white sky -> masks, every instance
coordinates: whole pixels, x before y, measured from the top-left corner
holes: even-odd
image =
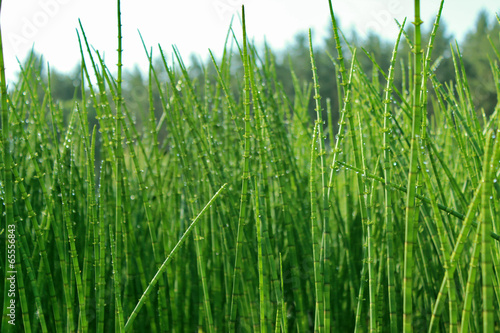
[[[122,0],[123,48],[123,60],[126,68],[131,68],[136,63],[147,69],[147,61],[137,30],[141,32],[148,47],[153,47],[156,55],[158,43],[170,54],[172,44],[177,45],[186,62],[192,52],[199,54],[205,59],[209,48],[217,55],[221,53],[232,15],[236,15],[233,25],[237,34],[241,31],[238,15],[241,9],[241,3],[245,4],[248,35],[260,46],[265,38],[274,49],[280,49],[293,42],[295,33],[312,28],[316,46],[320,44],[331,26],[329,13],[328,0],[184,0]],[[89,41],[94,48],[105,54],[108,67],[116,63],[116,0],[9,0],[2,3],[1,22],[7,77],[12,79],[18,70],[17,57],[22,60],[33,46],[53,68],[64,71],[72,70],[80,60],[76,29],[80,17]],[[348,32],[355,27],[362,38],[371,29],[389,39],[394,39],[398,32],[393,17],[401,21],[407,16],[410,23],[413,16],[413,0],[332,0],[336,17],[340,21],[343,31]],[[479,10],[485,9],[490,13],[491,20],[500,10],[500,3],[496,0],[447,0],[444,5],[443,16],[449,31],[459,40],[473,27]],[[441,1],[435,0],[421,0],[422,16],[427,29],[430,25]]]

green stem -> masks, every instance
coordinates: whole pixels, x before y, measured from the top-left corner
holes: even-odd
[[[415,16],[415,21],[413,22],[415,26],[414,43],[414,75],[412,103],[413,106],[410,163],[408,177],[408,189],[406,201],[405,230],[404,266],[403,289],[403,333],[411,333],[413,330],[412,322],[413,308],[412,299],[413,291],[414,248],[415,242],[415,228],[418,221],[419,212],[416,208],[416,188],[418,168],[418,156],[420,144],[420,133],[422,117],[422,107],[420,98],[422,77],[422,56],[423,52],[421,48],[421,24],[423,23],[420,18],[420,0],[414,0]]]
[[[6,85],[4,61],[3,44],[2,34],[0,29],[0,82],[2,131],[3,155],[4,167],[2,171],[2,175],[4,191],[5,209],[5,222],[6,230],[12,231],[15,236],[15,226],[13,205],[14,201],[13,193],[12,164],[12,159],[10,149],[9,114],[7,89]],[[7,308],[11,300],[14,299],[8,292],[4,292],[3,313],[1,328],[1,332],[9,332],[14,326],[8,323],[9,320]],[[16,263],[13,263],[11,268],[4,270],[4,291],[9,290],[10,282],[8,278],[15,279],[14,267]],[[5,256],[4,263],[8,263],[8,248],[9,244],[7,236],[5,239]],[[3,1],[0,0],[0,10]]]
[[[391,121],[392,115],[390,107],[391,101],[392,86],[394,78],[395,64],[397,52],[401,36],[406,20],[405,20],[400,29],[393,51],[385,90],[384,107],[384,119],[383,138],[384,158],[383,160],[385,188],[384,194],[385,208],[384,221],[386,228],[387,260],[387,284],[389,303],[389,307],[390,329],[391,333],[398,333],[398,310],[397,312],[395,277],[396,273],[394,259],[394,225],[392,213],[392,196],[388,186],[391,181],[391,170],[392,162],[390,145],[391,137],[390,133],[392,129]]]
[[[122,192],[122,181],[124,176],[122,168],[123,162],[122,132],[121,127],[121,122],[124,117],[122,111],[122,59],[122,32],[120,0],[117,0],[118,45],[117,84],[117,93],[115,99],[116,110],[115,121],[115,130],[116,132],[114,137],[115,141],[115,193],[115,250],[113,258],[113,282],[115,298],[115,314],[117,321],[115,326],[120,333],[124,325],[121,291],[122,269],[121,260],[122,262],[122,227],[123,221]]]
[[[226,186],[228,184],[224,184],[214,195],[194,219],[172,250],[160,267],[147,287],[143,293],[137,304],[134,309],[126,323],[124,327],[124,331],[126,332],[132,329],[132,325],[138,313],[144,304],[150,293],[154,290],[154,286],[162,275],[166,269],[168,264],[173,258],[181,246],[186,240],[191,232],[197,224],[201,217],[219,195]]]
[[[231,301],[230,320],[230,331],[234,331],[236,323],[236,315],[239,302],[243,300],[241,293],[242,288],[241,283],[242,276],[241,273],[242,268],[241,265],[242,247],[244,235],[244,230],[247,223],[247,206],[249,202],[250,195],[249,194],[250,168],[251,129],[250,116],[250,79],[249,75],[250,67],[249,56],[247,51],[246,28],[244,6],[242,6],[243,42],[243,51],[244,79],[244,120],[245,124],[244,139],[244,151],[243,155],[244,163],[242,178],[242,184],[240,210],[238,221],[235,260],[233,276],[233,284]]]

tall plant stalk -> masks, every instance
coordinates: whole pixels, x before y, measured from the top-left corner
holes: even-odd
[[[5,73],[2,32],[0,28],[0,82],[2,133],[1,139],[2,143],[2,156],[3,162],[2,177],[4,197],[5,213],[5,230],[9,230],[9,233],[15,234],[16,225],[14,219],[14,196],[13,192],[12,159],[10,148],[10,132],[9,117],[8,96]],[[10,279],[16,279],[14,265],[7,269],[5,264],[4,269],[3,317],[2,318],[1,331],[6,332],[13,331],[14,326],[8,323],[9,319],[7,310],[11,298],[6,291],[9,290]],[[2,262],[6,263],[9,262],[8,259],[9,238],[5,237],[5,257]],[[0,0],[0,10],[1,12],[2,1]]]
[[[405,228],[404,264],[403,289],[403,333],[411,333],[413,330],[412,322],[413,304],[413,293],[414,261],[415,231],[418,221],[418,217],[419,213],[416,207],[416,189],[418,169],[418,158],[420,143],[420,134],[422,118],[422,102],[420,98],[421,92],[421,83],[423,78],[422,67],[421,30],[422,23],[420,16],[420,0],[414,0],[415,17],[413,22],[415,27],[414,34],[414,43],[413,50],[414,54],[412,108],[412,128],[410,146],[410,156],[406,203]]]
[[[491,213],[493,201],[493,178],[499,163],[500,145],[500,139],[495,136],[500,134],[499,130],[494,136],[493,131],[489,131],[486,136],[486,143],[485,154],[483,160],[483,175],[482,179],[483,185],[481,201],[481,214],[482,218],[481,229],[481,257],[482,286],[483,318],[483,333],[495,331],[495,319],[494,298],[495,292],[493,286],[495,277],[493,269],[493,257],[492,252],[497,253],[491,245],[492,241],[489,235],[492,229],[493,220]],[[496,139],[493,145],[493,136]]]
[[[250,200],[249,186],[250,178],[250,164],[251,134],[252,130],[251,126],[250,105],[250,67],[249,57],[247,49],[247,41],[245,17],[245,13],[244,6],[242,6],[243,45],[244,84],[244,93],[243,97],[245,130],[244,139],[244,151],[243,156],[244,162],[242,178],[242,184],[240,206],[240,211],[238,220],[236,242],[236,246],[231,303],[230,322],[230,330],[234,330],[236,323],[236,314],[239,304],[243,300],[241,280],[242,278],[241,272],[242,268],[241,258],[243,249],[242,246],[245,235],[244,229],[247,223],[247,206]]]
[[[116,110],[115,121],[115,134],[114,138],[115,158],[115,205],[115,250],[113,258],[113,270],[115,294],[117,327],[117,331],[121,332],[124,325],[121,291],[122,269],[122,237],[123,213],[122,200],[123,170],[123,158],[122,135],[121,125],[124,118],[122,111],[122,55],[123,51],[122,46],[121,0],[117,0],[117,16],[118,46],[117,51],[118,55],[117,72],[117,91],[115,99]]]
[[[405,22],[403,22],[400,29],[393,51],[385,90],[384,105],[384,118],[383,139],[384,157],[383,161],[385,185],[384,198],[385,199],[384,220],[386,231],[387,261],[387,284],[389,303],[390,331],[393,333],[398,333],[398,312],[397,308],[395,284],[396,278],[394,251],[394,224],[392,212],[392,195],[389,186],[392,176],[391,170],[392,166],[391,145],[390,147],[392,126],[391,120],[393,116],[391,112],[392,88],[394,77],[396,57],[400,39],[404,28]]]
[[[316,115],[315,128],[318,132],[318,154],[320,162],[321,188],[321,201],[322,205],[321,209],[322,227],[320,250],[317,254],[318,265],[315,264],[315,275],[317,279],[315,284],[320,284],[315,288],[317,289],[316,302],[317,305],[318,331],[330,331],[330,255],[331,251],[330,246],[329,215],[326,175],[324,156],[326,154],[324,145],[325,145],[324,131],[323,129],[324,123],[322,114],[321,99],[319,92],[319,87],[318,78],[312,43],[311,30],[309,30],[309,46],[314,88],[314,95]],[[314,182],[313,172],[311,174],[311,182]],[[315,214],[313,208],[310,214]],[[311,163],[315,162],[311,156]],[[313,232],[313,244],[315,236]],[[320,264],[320,258],[324,261]]]

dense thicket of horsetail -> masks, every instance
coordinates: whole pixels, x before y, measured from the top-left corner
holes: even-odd
[[[120,0],[118,4],[118,67],[108,67],[100,53],[93,50],[81,24],[79,32],[82,88],[69,110],[53,99],[50,77],[44,78],[34,56],[22,66],[19,81],[7,89],[0,35],[1,148],[1,246],[2,332],[125,332],[129,331],[162,332],[351,332],[492,332],[500,330],[500,239],[500,103],[492,110],[476,111],[459,47],[450,46],[456,73],[454,82],[439,82],[434,72],[440,61],[431,56],[443,6],[442,0],[428,43],[421,36],[420,2],[415,0],[414,37],[405,33],[406,21],[400,25],[388,68],[382,68],[370,54],[347,43],[336,22],[335,4],[329,3],[337,54],[331,55],[331,74],[337,81],[336,100],[321,99],[315,54],[310,33],[310,82],[301,82],[291,67],[294,95],[287,94],[278,78],[274,55],[268,47],[260,51],[246,38],[256,20],[242,14],[242,39],[230,30],[222,57],[203,68],[204,82],[192,78],[176,47],[171,58],[159,47],[159,62],[154,62],[153,51],[145,47],[145,61],[149,62],[147,99],[150,108],[138,110],[123,92],[127,49],[122,44]],[[500,50],[495,49],[496,59],[490,59],[493,78],[500,78]],[[374,66],[370,74],[362,70],[360,58],[368,56]],[[411,56],[400,54],[404,42],[410,47]],[[339,115],[332,114],[332,105],[339,104]],[[12,276],[16,292],[10,293]]]

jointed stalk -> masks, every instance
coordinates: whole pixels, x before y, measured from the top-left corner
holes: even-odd
[[[14,202],[13,189],[13,182],[11,170],[13,168],[10,147],[9,114],[7,89],[5,75],[2,32],[0,30],[0,90],[1,98],[2,140],[3,146],[2,153],[4,167],[2,171],[5,211],[5,226],[11,230],[15,230],[14,212],[13,207]],[[9,297],[7,292],[4,292],[3,313],[1,328],[1,332],[6,332],[13,327],[8,325],[9,318],[6,310],[9,304]],[[8,273],[8,271],[15,271],[13,264],[12,267],[4,270],[4,291],[8,290],[10,281],[6,278],[15,278],[15,273]],[[5,247],[5,257],[3,261],[4,263],[8,262],[7,254],[8,252],[8,238],[6,238]],[[2,1],[0,0],[0,10],[1,8]]]
[[[250,94],[249,57],[247,52],[247,48],[245,16],[244,6],[242,6],[243,38],[243,49],[244,79],[244,119],[245,123],[244,146],[244,152],[243,156],[244,162],[242,178],[242,184],[240,210],[237,229],[236,244],[235,260],[233,278],[233,284],[231,301],[230,322],[230,331],[234,330],[236,323],[236,314],[238,306],[238,302],[242,302],[241,294],[242,290],[241,281],[242,277],[241,272],[241,254],[244,235],[244,230],[247,223],[247,208],[250,196],[249,192],[250,170],[250,154],[251,142],[250,140],[252,131],[250,121]]]
[[[321,97],[319,93],[319,87],[317,71],[312,45],[311,30],[309,30],[309,45],[315,95],[314,95],[316,110],[316,126],[318,133],[318,145],[319,149],[318,154],[320,161],[321,185],[322,190],[321,194],[322,210],[322,233],[320,251],[317,258],[323,258],[323,263],[319,263],[320,271],[320,278],[319,282],[320,286],[320,292],[317,296],[316,302],[318,306],[317,311],[317,315],[319,319],[318,330],[329,332],[330,330],[330,252],[329,211],[327,193],[327,183],[325,179],[325,163],[324,159],[325,151],[325,140],[323,132],[324,121],[322,116]],[[311,163],[314,162],[312,158]]]
[[[331,0],[329,0],[330,13],[332,22],[338,56],[338,60],[340,69],[338,71],[342,80],[341,85],[343,89],[344,101],[343,99],[344,105],[340,113],[339,125],[337,137],[333,151],[333,155],[329,180],[328,184],[327,199],[330,200],[330,193],[333,186],[333,181],[334,171],[336,168],[336,164],[338,157],[338,155],[341,151],[342,142],[345,135],[345,126],[346,124],[345,117],[350,107],[351,100],[350,99],[351,94],[350,90],[351,82],[348,77],[346,70],[341,44],[338,32],[339,28],[338,28],[334,14]],[[340,97],[340,88],[339,90],[339,99]],[[339,109],[341,104],[339,100]]]
[[[208,202],[205,206],[193,220],[193,221],[186,230],[175,246],[173,248],[170,253],[162,264],[145,290],[142,295],[130,316],[126,323],[124,327],[124,331],[126,332],[132,329],[132,325],[138,313],[144,304],[144,303],[150,294],[154,289],[154,285],[158,282],[158,280],[164,272],[168,264],[188,237],[192,230],[197,224],[201,217],[204,213],[210,206],[213,202],[220,194],[227,184],[224,184],[214,195]]]
[[[479,258],[480,254],[481,244],[481,233],[482,225],[480,224],[476,231],[476,235],[474,239],[472,254],[466,287],[465,293],[464,304],[462,313],[460,333],[468,333],[469,331],[472,302],[474,294],[474,287],[476,283],[476,277]]]
[[[392,115],[390,106],[391,104],[391,98],[392,86],[394,78],[395,64],[398,46],[405,23],[404,21],[399,32],[393,51],[385,90],[384,105],[384,118],[383,139],[384,157],[383,161],[385,186],[384,196],[385,202],[385,210],[384,221],[386,228],[387,260],[387,284],[389,304],[390,329],[391,333],[398,333],[398,325],[395,283],[394,245],[394,231],[392,211],[392,196],[388,185],[391,181],[391,171],[392,163],[390,146],[392,125],[391,122]]]
[[[318,241],[320,238],[319,236],[317,212],[317,201],[315,185],[315,163],[317,156],[316,149],[317,129],[320,123],[316,122],[314,128],[311,146],[310,173],[310,185],[311,207],[311,232],[313,248],[314,275],[315,297],[314,326],[314,331],[319,332],[323,330],[322,320],[321,316],[323,308],[323,291],[322,270],[320,258],[320,246]]]
[[[421,48],[421,24],[423,23],[420,18],[420,0],[415,0],[414,4],[415,10],[415,21],[413,22],[415,26],[414,43],[414,76],[412,100],[413,107],[410,161],[408,180],[408,189],[406,201],[405,230],[404,268],[403,287],[403,333],[410,333],[413,331],[412,320],[413,306],[412,302],[413,288],[414,250],[416,225],[418,221],[418,212],[415,201],[418,166],[417,154],[419,153],[420,141],[420,135],[422,116],[422,101],[420,100],[422,76],[422,56],[423,52]]]
[[[121,122],[124,117],[122,113],[122,66],[122,46],[121,17],[120,0],[117,0],[118,40],[118,61],[117,68],[118,72],[117,79],[117,91],[115,103],[116,107],[114,144],[115,152],[115,197],[116,201],[115,212],[115,250],[113,258],[113,282],[115,294],[115,314],[117,322],[117,331],[122,333],[122,328],[124,324],[121,293],[122,267],[121,263],[122,253],[122,226],[123,222],[122,191],[123,172],[122,168],[123,162],[123,155]]]
[[[500,144],[500,139],[495,137],[494,146],[492,142],[493,132],[489,131],[486,136],[486,144],[485,155],[483,161],[483,175],[482,179],[483,185],[481,211],[482,221],[481,228],[482,234],[481,253],[482,291],[483,313],[483,333],[495,331],[495,318],[493,281],[495,277],[493,269],[491,238],[488,236],[492,229],[493,220],[491,214],[490,205],[493,204],[493,194],[492,190],[493,186],[493,177],[499,164]],[[500,135],[500,131],[497,131],[496,135]]]
[[[264,266],[263,261],[264,257],[262,252],[262,245],[261,218],[259,206],[259,187],[257,181],[255,184],[255,196],[254,200],[255,202],[256,224],[257,239],[258,253],[258,264],[259,286],[259,318],[260,324],[259,328],[261,333],[267,333],[266,318],[266,314],[264,288]]]

